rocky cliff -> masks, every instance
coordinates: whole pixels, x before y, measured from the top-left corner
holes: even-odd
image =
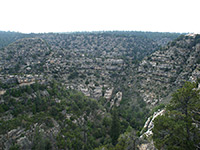
[[[110,144],[111,140],[109,133],[112,119],[111,114],[113,107],[118,110],[122,134],[130,126],[135,130],[140,130],[146,118],[148,118],[152,108],[161,103],[166,104],[170,98],[170,94],[184,83],[184,81],[194,81],[200,78],[200,35],[195,34],[182,36],[175,40],[160,48],[165,38],[153,40],[147,36],[138,36],[130,34],[110,34],[104,33],[98,34],[94,33],[78,34],[48,34],[34,35],[34,37],[21,39],[14,42],[5,47],[0,50],[0,146],[3,149],[15,148],[30,149],[36,149],[41,146],[51,149],[77,149],[92,149],[102,145]],[[145,125],[152,129],[152,122],[149,120]],[[148,142],[140,147],[143,148],[148,147]],[[131,132],[124,138],[130,138]],[[41,145],[35,144],[41,140]],[[75,90],[81,91],[84,95],[76,91]],[[125,142],[123,137],[121,143]],[[153,145],[150,144],[153,150]]]
[[[181,86],[186,81],[193,81],[197,80],[200,76],[200,35],[195,34],[189,35],[179,37],[178,39],[170,43],[166,46],[160,50],[154,53],[142,60],[137,69],[137,76],[136,74],[138,85],[138,92],[143,98],[145,102],[151,105],[154,105],[167,100],[170,93]]]

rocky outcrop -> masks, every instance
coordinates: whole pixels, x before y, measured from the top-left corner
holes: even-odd
[[[45,83],[55,79],[62,84],[65,89],[75,89],[80,91],[86,95],[100,101],[109,111],[114,106],[120,107],[126,105],[124,108],[133,107],[132,109],[144,108],[146,104],[140,103],[142,98],[150,108],[160,103],[166,103],[170,98],[170,94],[182,85],[186,80],[194,81],[200,78],[200,39],[199,35],[191,35],[183,36],[165,46],[158,51],[154,52],[159,46],[156,42],[144,37],[143,38],[130,35],[96,34],[71,34],[67,35],[63,34],[45,34],[35,38],[22,39],[15,42],[4,48],[0,52],[0,79],[1,83],[0,92],[1,97],[4,93],[11,88],[16,87],[18,88],[35,83]],[[60,125],[53,119],[53,126],[49,127],[44,123],[34,124],[28,129],[22,126],[18,128],[13,129],[6,133],[0,136],[0,146],[4,149],[9,149],[15,143],[23,149],[30,149],[34,141],[34,136],[38,130],[43,139],[50,139],[54,150],[56,136],[60,131]],[[68,112],[70,105],[61,112],[67,119],[71,119],[74,124],[84,125],[84,119],[90,120],[96,116],[89,111],[91,107],[87,107],[87,111],[83,113],[83,116],[76,117],[72,114]],[[164,110],[155,113],[149,118],[145,124],[141,138],[152,136],[153,121],[156,117],[163,114]],[[8,121],[15,118],[8,110],[0,119],[4,121]],[[148,142],[140,145],[140,149],[154,149],[153,144]],[[43,97],[49,97],[51,90],[40,90],[39,95]],[[56,97],[54,105],[62,104],[62,98]],[[36,92],[27,96],[31,99],[36,98]],[[0,104],[5,102],[7,99],[0,99]],[[16,102],[20,102],[20,98],[15,98]],[[77,97],[77,102],[81,97]],[[143,116],[139,112],[139,116]],[[135,61],[138,59],[142,61]],[[94,104],[92,107],[96,107]]]
[[[150,143],[144,143],[140,145],[138,145],[138,149],[141,150],[156,150],[156,148],[154,146],[153,141]]]
[[[199,67],[200,63],[200,35],[195,35],[193,36],[183,36],[175,41],[169,44],[162,50],[157,51],[144,59],[139,65],[137,69],[137,81],[139,86],[138,91],[143,98],[145,102],[153,106],[159,102],[163,101],[168,95],[176,89],[180,87],[184,82],[189,80],[193,81],[200,77]]]
[[[8,82],[8,77],[2,78],[0,76],[0,81],[7,83],[21,84],[21,86],[33,84],[36,81],[41,82],[45,82],[45,80],[50,80],[54,79],[59,80],[67,87],[77,89],[86,95],[98,99],[102,96],[109,100],[112,96],[113,87],[115,88],[117,83],[127,85],[134,78],[129,74],[133,74],[134,63],[158,49],[164,43],[173,39],[180,34],[149,33],[137,32],[99,32],[101,33],[55,34],[38,34],[23,36],[14,42],[3,48],[0,52],[0,65],[1,75],[8,75],[17,74],[15,78],[10,78]],[[109,88],[105,88],[105,91],[102,91],[102,87],[106,87],[107,84]],[[127,82],[122,82],[123,78]]]
[[[157,112],[153,112],[155,113],[146,120],[148,121],[146,121],[142,131],[141,130],[142,136],[141,134],[140,138],[149,137],[153,135],[152,130],[154,126],[153,122],[155,119],[155,118],[164,114],[165,110],[164,109],[162,110],[158,110]]]
[[[56,141],[56,137],[58,134],[60,130],[60,127],[58,123],[53,119],[52,118],[53,127],[49,128],[44,124],[39,124],[37,123],[35,124],[29,129],[28,130],[22,127],[19,127],[15,129],[13,129],[7,133],[3,135],[0,136],[0,150],[9,150],[15,143],[15,145],[19,145],[22,150],[31,150],[32,147],[34,142],[35,142],[34,139],[35,136],[42,136],[42,138],[50,139],[51,143]],[[56,149],[55,145],[52,143],[52,149]],[[37,134],[39,135],[34,135]],[[37,142],[39,142],[38,140]]]

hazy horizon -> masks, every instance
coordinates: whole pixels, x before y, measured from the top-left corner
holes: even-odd
[[[23,33],[47,33],[54,32],[52,33],[83,32],[91,32],[114,31],[132,31],[155,32],[164,32],[187,33],[200,33],[200,25],[198,8],[200,3],[198,0],[175,0],[162,1],[156,0],[110,0],[108,1],[104,0],[98,1],[100,0],[72,0],[74,1],[66,0],[45,0],[41,1],[37,0],[32,0],[28,1],[22,0],[15,1],[15,0],[0,1],[0,16],[1,18],[0,31],[11,31]]]
[[[64,34],[83,33],[97,33],[112,32],[144,32],[149,33],[147,32],[152,33],[150,32],[155,33],[175,33],[186,34],[188,33],[189,34],[194,32],[167,32],[151,31],[143,31],[129,30],[130,31],[126,30],[106,30],[100,31],[102,30],[96,31],[76,31],[60,32],[28,32],[24,33],[26,32],[13,31],[7,30],[8,31],[2,30],[0,30],[0,32],[12,32],[16,33],[29,34],[44,34],[53,33]]]

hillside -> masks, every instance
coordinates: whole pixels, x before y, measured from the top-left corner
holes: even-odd
[[[0,31],[0,48],[6,47],[7,46],[11,43],[15,42],[15,41],[23,38],[34,37],[34,34],[25,34],[17,32],[10,32]]]
[[[150,105],[154,105],[160,102],[162,103],[168,101],[165,101],[174,90],[181,87],[185,81],[195,81],[199,78],[200,74],[200,35],[185,35],[187,36],[182,36],[177,39],[166,46],[162,48],[162,50],[157,51],[144,59],[142,61],[137,69],[137,71],[138,91],[143,98],[145,102],[149,103]]]
[[[163,107],[162,103],[166,104],[171,97],[171,93],[182,86],[185,81],[196,81],[200,76],[200,35],[183,35],[172,41],[178,34],[134,32],[95,32],[93,33],[83,33],[63,34],[54,33],[44,34],[36,34],[32,37],[27,37],[18,39],[4,47],[0,49],[0,146],[3,149],[15,148],[30,149],[66,149],[93,149],[106,145],[111,148],[116,144],[115,136],[111,132],[116,124],[120,126],[117,131],[120,135],[121,143],[124,139],[137,138],[142,128],[146,119],[158,108]],[[119,118],[115,118],[116,113]]]
[[[27,74],[33,80],[46,78],[50,80],[53,78],[61,80],[65,83],[66,86],[80,90],[86,95],[95,98],[99,98],[103,93],[102,89],[104,86],[105,93],[107,89],[107,98],[111,97],[112,90],[121,85],[117,82],[123,81],[127,85],[133,79],[132,74],[134,68],[139,60],[152,53],[160,47],[160,41],[169,41],[179,34],[172,34],[162,33],[158,34],[138,32],[110,32],[100,33],[85,33],[63,34],[41,34],[33,35],[36,37],[20,39],[6,47],[2,48],[0,57],[1,57],[0,67],[2,75],[7,75],[6,80],[8,80],[9,76],[18,74],[17,78],[26,78]],[[158,41],[152,39],[156,36]]]
[[[24,86],[7,90],[5,94],[1,96],[0,115],[0,149],[10,149],[20,147],[20,149],[60,149],[72,147],[76,149],[85,149],[83,148],[92,149],[98,146],[101,142],[105,141],[104,135],[108,135],[108,131],[105,124],[103,124],[103,119],[107,116],[104,109],[97,102],[97,101],[84,96],[82,93],[71,90],[66,90],[60,85],[54,81],[53,82],[41,84],[35,83],[29,86]],[[96,129],[101,129],[101,132],[100,132]],[[96,140],[102,141],[98,143]]]

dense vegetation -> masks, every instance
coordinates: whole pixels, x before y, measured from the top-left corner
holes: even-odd
[[[46,147],[50,149],[53,147],[57,147],[59,149],[93,149],[102,145],[116,145],[118,138],[121,133],[125,132],[128,127],[136,125],[129,122],[129,119],[120,117],[119,112],[119,108],[115,108],[107,113],[104,109],[96,100],[88,98],[81,93],[74,90],[66,90],[62,85],[55,81],[43,84],[35,83],[31,85],[8,89],[2,97],[5,102],[0,104],[0,117],[5,117],[10,114],[14,117],[10,119],[4,119],[0,121],[0,134],[6,134],[7,132],[17,128],[23,129],[27,131],[34,128],[34,133],[31,137],[32,142],[33,140],[32,149],[42,149]],[[55,128],[56,124],[59,126],[58,133],[55,138],[56,140],[56,145],[52,145],[51,137],[44,131],[40,131],[43,125],[47,130],[51,128]],[[13,146],[10,148],[15,148],[20,147],[13,142]],[[140,115],[137,120],[141,119]]]
[[[98,139],[107,140],[102,137],[107,134],[108,134],[104,125],[103,124],[103,115],[100,113],[103,113],[102,107],[98,104],[96,100],[93,100],[86,97],[81,93],[73,90],[66,90],[64,89],[54,81],[51,83],[46,85],[42,85],[37,83],[28,86],[16,88],[12,88],[5,93],[3,97],[6,101],[2,104],[0,104],[1,118],[7,111],[14,116],[13,119],[6,121],[1,120],[0,125],[0,134],[4,134],[13,129],[19,127],[24,128],[28,131],[35,123],[44,124],[47,128],[54,127],[53,120],[55,120],[59,124],[61,128],[60,132],[57,137],[57,146],[60,148],[69,147],[67,148],[73,147],[76,149],[81,149],[84,147],[88,147],[85,149],[92,149],[100,144],[95,140]],[[66,118],[67,114],[70,115],[68,119]],[[87,135],[87,141],[85,141]]]
[[[24,34],[17,32],[8,32],[0,31],[0,48],[2,48],[10,44],[11,43],[16,41],[16,40],[28,37],[32,37],[35,35],[33,34]]]
[[[200,129],[199,131],[200,121],[199,123],[200,117],[199,113],[200,107],[200,93],[199,89],[196,89],[198,85],[199,84],[195,83],[186,82],[184,86],[176,92],[173,94],[172,99],[169,105],[167,106],[165,114],[156,118],[154,122],[153,137],[154,142],[156,147],[159,149],[185,149],[189,150],[198,149],[200,148]]]
[[[167,97],[173,90],[181,85],[182,80],[186,80],[190,77],[195,79],[199,74],[199,52],[198,45],[200,36],[182,36],[155,53],[152,53],[167,42],[177,37],[180,34],[141,32],[122,32],[114,31],[112,32],[72,33],[66,34],[62,33],[58,34],[54,33],[42,34],[28,34],[0,32],[0,47],[0,70],[0,147],[11,149],[68,149],[77,150],[81,149],[88,150],[92,149],[101,150],[112,150],[135,149],[143,142],[147,142],[146,139],[141,139],[139,136],[146,131],[143,127],[146,119],[156,111],[165,107],[163,97]],[[197,85],[196,83],[186,83],[186,85],[175,93],[170,104],[166,109],[166,114],[157,118],[155,121],[154,136],[153,137],[155,145],[158,149],[194,149],[199,147],[199,91],[193,90]],[[155,87],[150,91],[148,87]],[[15,43],[9,44],[14,41]]]
[[[152,39],[156,41],[160,41],[158,43],[162,45],[167,44],[168,41],[175,39],[181,34],[179,33],[168,33],[152,32],[148,32],[130,31],[106,31],[104,32],[84,32],[66,33],[61,33],[56,35],[58,35],[62,34],[63,35],[67,35],[71,34],[76,35],[89,35],[94,34],[92,35],[103,34],[106,36],[106,35],[121,36],[140,36],[140,37]],[[10,32],[0,31],[0,48],[6,47],[8,45],[13,42],[14,42],[19,39],[33,37],[38,37],[46,35],[44,34],[33,34],[35,33],[25,34],[17,32]],[[50,36],[53,33],[49,33]],[[161,40],[164,38],[166,38],[165,40]]]

